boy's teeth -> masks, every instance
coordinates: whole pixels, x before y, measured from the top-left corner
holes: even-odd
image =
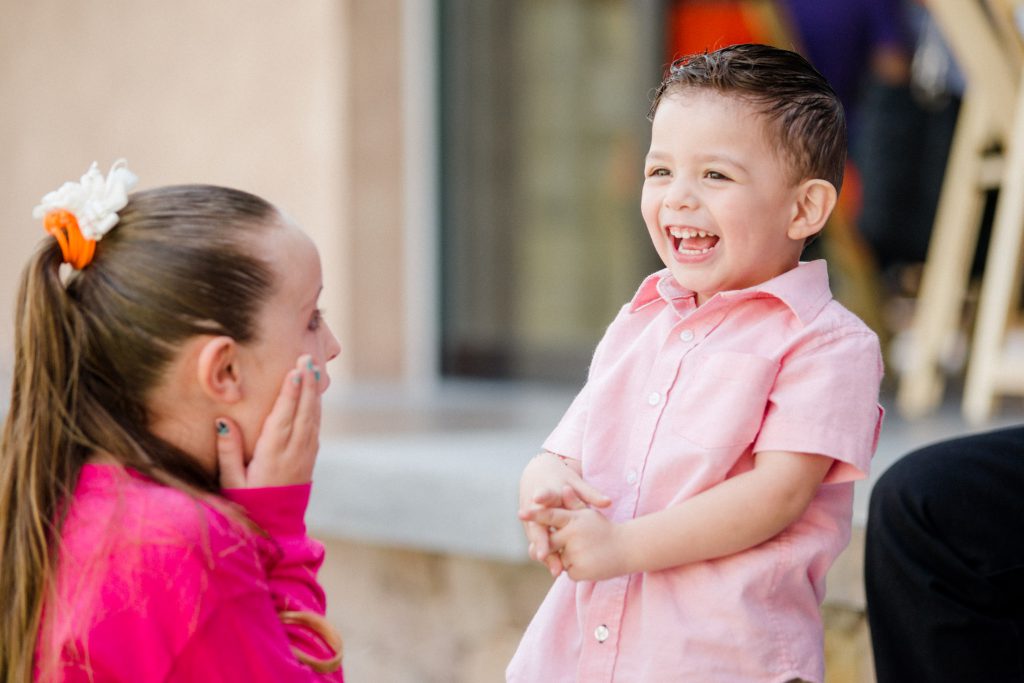
[[[673,237],[683,239],[693,238],[698,237],[703,238],[709,236],[709,233],[702,230],[696,230],[685,228],[676,228],[674,227],[669,230]]]
[[[677,249],[678,253],[690,255],[702,254],[710,251],[710,248],[696,249],[689,249],[685,248],[681,242]]]

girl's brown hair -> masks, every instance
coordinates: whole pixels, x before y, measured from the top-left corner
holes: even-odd
[[[280,217],[273,205],[249,193],[215,186],[193,185],[161,188],[133,194],[116,227],[103,238],[90,265],[66,279],[61,276],[62,254],[53,237],[44,239],[22,274],[15,323],[15,360],[10,404],[0,448],[0,667],[0,681],[29,681],[42,608],[53,578],[64,505],[73,491],[82,466],[92,452],[102,451],[152,479],[197,495],[217,490],[217,480],[195,458],[150,433],[147,397],[184,341],[197,335],[227,335],[244,344],[256,336],[256,315],[274,286],[272,269],[250,245],[260,243],[260,232],[276,224]]]

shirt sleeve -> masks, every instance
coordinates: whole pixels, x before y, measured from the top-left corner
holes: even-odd
[[[825,484],[865,478],[877,444],[884,412],[877,402],[883,370],[879,342],[873,333],[865,331],[833,336],[806,350],[795,351],[790,358],[784,360],[770,394],[765,419],[754,446],[754,452],[778,450],[821,454],[834,458],[836,462],[825,478]]]
[[[577,395],[553,432],[548,436],[543,445],[544,449],[556,454],[575,459],[582,459],[583,436],[588,415],[589,402],[588,397],[588,385],[585,385]]]
[[[314,681],[330,681],[342,683],[344,678],[341,670],[329,673],[318,673],[298,661],[290,648],[294,641],[278,618],[266,595],[251,594],[221,604],[203,623],[176,658],[167,679],[168,683],[188,683],[196,680],[212,683],[243,681],[254,683],[284,683]],[[329,649],[323,648],[321,652],[312,652],[308,644],[302,649],[317,658],[327,658],[331,656]]]
[[[315,577],[324,559],[324,549],[322,544],[306,535],[304,517],[311,490],[311,483],[293,486],[226,490],[222,493],[227,499],[243,507],[251,520],[267,533],[269,539],[262,539],[261,550],[268,572],[268,582],[277,610],[310,610],[323,615],[326,607],[325,595]]]
[[[234,489],[222,491],[226,498],[244,508],[252,521],[259,525],[269,537],[257,539],[274,610],[279,611],[308,611],[323,616],[326,611],[325,594],[316,577],[324,558],[324,549],[322,544],[306,535],[304,517],[311,490],[311,484],[266,488]],[[292,645],[317,658],[331,657],[331,652],[321,638],[302,625],[289,624],[282,627]]]
[[[596,346],[588,371],[587,381],[572,402],[553,432],[548,436],[543,445],[544,450],[573,459],[582,460],[583,454],[583,438],[590,411],[590,400],[592,382],[595,372],[602,368],[608,345],[608,331]],[[616,318],[609,327],[609,331],[613,329],[622,317],[628,314],[629,308],[628,304],[621,308]]]

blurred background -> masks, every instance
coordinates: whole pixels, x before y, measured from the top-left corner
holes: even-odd
[[[885,346],[888,368],[883,404],[890,410],[873,476],[909,449],[932,439],[1018,420],[1024,375],[1013,362],[1023,208],[999,204],[999,186],[1016,178],[1014,128],[1022,45],[1011,0],[420,0],[179,0],[173,3],[119,0],[0,0],[0,379],[9,384],[14,293],[21,266],[43,232],[30,213],[40,197],[98,161],[102,170],[123,155],[141,178],[140,187],[189,182],[223,183],[263,195],[294,217],[319,244],[325,271],[325,308],[343,349],[334,363],[309,524],[329,548],[323,574],[332,618],[346,639],[346,668],[352,681],[496,682],[551,579],[528,562],[515,514],[519,473],[583,382],[592,349],[615,313],[658,262],[638,212],[650,95],[673,57],[738,42],[766,42],[801,51],[830,79],[848,108],[852,153],[840,209],[807,258],[828,257],[833,292],[877,331]],[[861,539],[858,535],[832,574],[826,606],[830,682],[872,680],[860,575]],[[999,234],[1000,271],[990,277],[985,253]],[[862,523],[870,480],[858,489],[857,515]]]

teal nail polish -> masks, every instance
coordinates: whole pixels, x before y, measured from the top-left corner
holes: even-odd
[[[314,370],[314,377],[317,382],[321,381],[320,380],[321,374],[319,370]]]
[[[224,436],[228,434],[230,430],[226,422],[221,420],[217,420],[216,425],[217,432],[219,436]]]
[[[310,359],[307,364],[308,369],[312,371],[312,370],[316,370],[312,359]]]
[[[293,376],[292,381],[293,384],[297,386],[301,384],[301,375],[296,374],[298,375]]]

